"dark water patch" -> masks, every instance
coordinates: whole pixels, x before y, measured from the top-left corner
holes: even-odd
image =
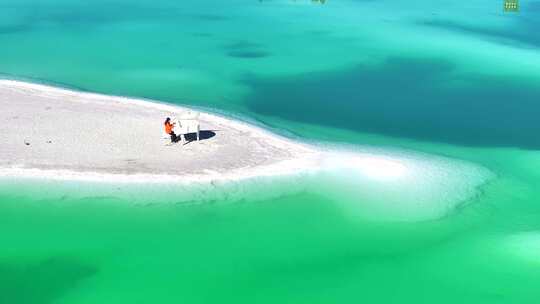
[[[254,93],[246,99],[249,108],[256,113],[290,120],[400,137],[475,146],[513,146],[532,149],[540,149],[540,124],[538,118],[540,114],[540,86],[528,86],[516,80],[474,75],[455,75],[453,64],[439,60],[413,60],[402,58],[394,58],[377,67],[358,67],[344,72],[312,74],[288,79],[246,79],[245,83],[251,87]],[[457,83],[467,85],[451,85]]]
[[[239,41],[228,44],[225,45],[224,48],[230,50],[245,50],[249,49],[260,48],[264,46],[261,44],[249,41],[241,40],[243,41]]]
[[[13,34],[18,33],[27,32],[32,30],[32,26],[25,24],[22,24],[18,25],[14,25],[4,26],[0,26],[0,35],[7,34]]]
[[[96,267],[90,266],[72,259],[58,257],[54,257],[35,264],[17,263],[0,263],[0,303],[34,304],[39,303],[41,304],[54,303],[66,293],[76,288],[83,280],[96,274],[98,270]]]
[[[536,13],[540,13],[540,1],[531,1],[526,5],[526,9],[525,10],[529,12]]]
[[[540,35],[537,35],[537,29],[540,28],[540,18],[532,18],[525,16],[516,17],[516,21],[513,26],[504,27],[505,29],[471,25],[469,24],[460,23],[448,20],[424,20],[419,22],[420,25],[431,27],[473,35],[506,44],[512,44],[519,46],[540,47]]]
[[[254,50],[233,50],[235,51],[230,51],[226,54],[230,57],[246,59],[253,59],[262,58],[270,56],[270,53],[264,51]]]
[[[243,41],[238,41],[227,44],[223,47],[229,57],[241,58],[246,59],[253,59],[266,57],[271,56],[269,52],[264,51],[263,45],[255,42],[248,41],[242,40]]]

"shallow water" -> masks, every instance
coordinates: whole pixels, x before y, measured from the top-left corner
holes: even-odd
[[[352,151],[370,146],[398,156],[413,155],[422,161],[424,175],[407,181],[371,180],[343,172],[259,180],[208,187],[202,185],[179,189],[165,186],[1,180],[0,189],[0,269],[0,303],[148,303],[180,301],[188,303],[230,302],[348,303],[354,301],[389,303],[536,303],[540,296],[540,151],[538,116],[540,112],[540,56],[537,29],[540,18],[539,1],[522,1],[520,14],[502,14],[502,3],[478,0],[461,3],[374,1],[328,1],[323,6],[307,1],[104,1],[0,0],[0,72],[5,77],[42,82],[111,94],[128,95],[204,107],[254,120],[280,133],[326,147],[337,145]],[[430,176],[440,170],[431,154],[457,159],[448,163],[467,185],[477,176],[471,168],[487,170],[486,183],[464,201],[453,202],[468,189]],[[460,167],[463,160],[473,167]]]

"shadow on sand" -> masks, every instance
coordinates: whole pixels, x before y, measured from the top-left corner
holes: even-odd
[[[215,136],[216,134],[214,131],[210,130],[201,130],[199,133],[199,140],[206,140],[211,138]],[[185,140],[185,141],[183,145],[186,145],[194,141],[197,141],[197,134],[195,133],[187,133],[182,136]],[[180,136],[178,139],[180,140]]]

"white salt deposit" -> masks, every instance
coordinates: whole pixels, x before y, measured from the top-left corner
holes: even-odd
[[[445,216],[479,193],[477,188],[493,176],[489,171],[477,165],[453,159],[408,151],[365,149],[323,148],[300,143],[284,138],[252,125],[213,114],[200,113],[201,128],[213,132],[213,137],[197,142],[168,146],[162,136],[162,120],[171,114],[187,112],[187,108],[133,99],[78,92],[45,86],[14,81],[0,80],[0,175],[7,178],[42,178],[57,180],[126,183],[157,183],[191,185],[223,185],[223,191],[229,191],[232,184],[265,177],[303,176],[294,181],[293,191],[309,191],[338,198],[352,213],[383,220],[428,220]],[[234,195],[247,195],[256,187],[246,187]]]

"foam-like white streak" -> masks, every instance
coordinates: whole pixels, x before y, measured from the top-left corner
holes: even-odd
[[[393,158],[367,154],[334,151],[328,154],[323,163],[326,168],[333,169],[347,169],[353,173],[362,174],[367,177],[376,180],[385,181],[403,178],[406,174],[410,173],[406,163],[398,157]]]
[[[474,164],[454,159],[404,151],[384,151],[367,149],[363,151],[349,152],[330,152],[325,159],[325,169],[328,174],[327,188],[323,191],[333,191],[338,195],[349,213],[382,220],[401,220],[405,221],[433,219],[443,217],[465,202],[479,193],[478,187],[494,176],[489,170]]]
[[[284,161],[269,165],[249,168],[234,169],[227,173],[223,173],[211,170],[204,170],[204,173],[198,174],[172,175],[174,174],[149,174],[145,173],[135,174],[106,173],[86,171],[82,172],[71,170],[61,170],[14,167],[0,168],[0,177],[9,178],[29,178],[48,179],[68,181],[94,182],[113,183],[149,183],[156,184],[165,183],[167,184],[174,183],[187,185],[197,183],[225,182],[229,181],[233,182],[260,177],[266,177],[297,174],[317,170],[314,166],[314,159],[306,158],[296,158],[298,159]]]

